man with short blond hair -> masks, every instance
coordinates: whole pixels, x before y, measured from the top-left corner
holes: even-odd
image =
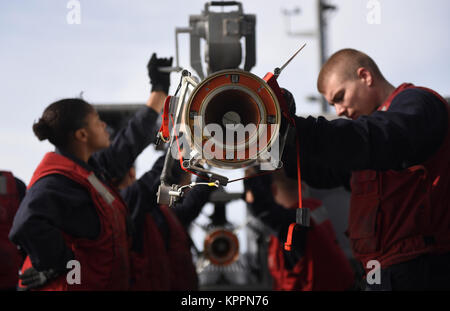
[[[358,78],[357,71],[360,68],[367,68],[377,79],[386,81],[378,66],[371,57],[364,53],[353,49],[344,49],[339,51],[329,58],[321,69],[317,82],[317,87],[319,92],[323,93],[323,88],[326,83],[325,79],[329,77],[329,75],[338,71],[345,76],[345,78],[354,80]]]
[[[374,60],[364,53],[351,49],[344,49],[333,54],[323,67],[318,78],[318,89],[335,109],[338,115],[348,117],[329,121],[322,117],[295,117],[296,128],[300,146],[300,158],[303,180],[315,188],[330,188],[345,185],[352,190],[348,233],[355,258],[359,259],[367,270],[368,261],[377,260],[381,266],[381,284],[369,284],[368,289],[408,290],[450,289],[450,176],[450,130],[448,125],[450,116],[450,105],[433,90],[405,83],[396,88],[384,78]],[[285,156],[286,173],[295,172],[296,154],[288,151]]]

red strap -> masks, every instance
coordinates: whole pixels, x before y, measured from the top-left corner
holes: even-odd
[[[297,169],[298,185],[298,189],[299,207],[297,208],[302,208],[302,188],[301,179],[300,160],[300,145],[298,137],[296,140],[297,154]]]
[[[302,203],[302,197],[301,180],[300,159],[300,145],[298,137],[296,141],[297,151],[297,167],[298,187],[298,208],[303,208]],[[297,225],[296,223],[292,223],[289,227],[287,235],[287,239],[284,245],[285,250],[287,251],[291,251],[292,247],[292,243],[293,233]]]
[[[162,123],[159,132],[160,137],[164,142],[168,142],[170,138],[169,123],[169,112],[171,96],[167,96],[164,103],[163,112]]]
[[[208,178],[200,175],[190,170],[189,170],[183,166],[183,159],[181,150],[178,138],[178,136],[175,132],[175,139],[176,141],[179,154],[179,160],[181,169],[192,174],[197,176],[205,180],[208,180]],[[175,124],[172,116],[170,116],[173,126],[175,126]]]
[[[170,106],[170,101],[172,97],[173,96],[167,96],[164,103],[163,112],[162,123],[158,133],[159,137],[165,142],[169,142],[170,138],[169,122],[171,119],[172,123],[172,124],[175,128],[175,123],[172,115],[169,114]],[[181,150],[180,145],[178,140],[178,136],[175,132],[175,139],[177,144],[179,155],[180,167],[185,171],[195,175],[203,179],[208,179],[203,176],[197,174],[187,169],[183,166],[183,160],[181,154]]]
[[[295,122],[294,118],[290,115],[288,107],[283,95],[283,92],[279,86],[276,77],[273,73],[269,72],[263,78],[266,82],[272,89],[275,93],[278,99],[282,112],[285,117],[291,124],[295,129]],[[297,146],[297,165],[298,187],[298,194],[299,198],[298,202],[298,208],[302,208],[301,178],[300,163],[300,146],[298,137],[296,142]],[[290,251],[292,247],[292,238],[293,232],[298,224],[292,223],[289,227],[287,236],[287,240],[284,246],[286,251]]]
[[[292,239],[293,231],[296,229],[294,228],[298,225],[295,223],[291,223],[289,227],[286,241],[284,245],[284,249],[287,251],[291,251],[292,247]]]

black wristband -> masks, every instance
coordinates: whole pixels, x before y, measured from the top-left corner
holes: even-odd
[[[169,88],[171,86],[159,84],[151,84],[152,88],[151,87],[151,92],[158,91],[162,91],[166,94],[168,94]]]

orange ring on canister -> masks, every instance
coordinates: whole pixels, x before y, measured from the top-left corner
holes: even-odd
[[[274,92],[264,80],[248,72],[240,70],[224,70],[211,75],[195,87],[190,96],[183,115],[183,121],[191,131],[191,147],[204,154],[204,147],[208,140],[212,139],[204,129],[213,123],[219,125],[224,133],[228,133],[225,127],[228,121],[232,124],[242,123],[248,129],[255,129],[242,139],[235,135],[233,144],[227,144],[224,136],[222,141],[213,141],[211,151],[215,154],[208,156],[210,164],[223,168],[229,168],[244,167],[257,159],[258,155],[267,150],[271,145],[278,135],[281,119],[281,112],[278,100]],[[200,116],[203,123],[201,139],[194,140],[194,120],[195,116]],[[261,147],[256,145],[265,141]],[[265,129],[262,125],[264,124],[268,125]],[[254,124],[253,128],[250,124]]]
[[[221,229],[215,229],[206,236],[204,243],[204,253],[206,258],[210,260],[212,264],[220,266],[225,266],[229,265],[237,260],[239,256],[239,241],[236,235],[232,232],[228,230],[220,228]]]

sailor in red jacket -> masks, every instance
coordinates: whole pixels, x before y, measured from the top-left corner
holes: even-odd
[[[15,290],[18,280],[18,272],[23,261],[22,255],[16,246],[8,239],[8,235],[11,228],[14,216],[25,194],[26,188],[25,184],[19,179],[15,177],[11,172],[4,171],[0,171],[0,263],[0,291],[5,290]]]
[[[81,99],[66,99],[55,102],[47,107],[38,122],[33,125],[34,134],[41,140],[48,139],[56,148],[55,152],[47,153],[34,173],[29,185],[28,191],[17,212],[10,234],[11,241],[21,246],[28,256],[22,268],[20,287],[24,289],[55,290],[129,290],[130,272],[130,257],[129,253],[131,233],[128,208],[112,184],[112,180],[121,177],[126,173],[142,150],[153,141],[151,133],[166,96],[163,90],[154,88],[147,103],[130,121],[127,127],[120,132],[111,144],[105,123],[101,121],[93,106]],[[154,67],[171,65],[168,60],[154,58]],[[78,277],[69,279],[68,270],[78,267]]]
[[[147,291],[152,290],[198,290],[198,280],[191,252],[191,242],[187,229],[192,221],[198,216],[202,208],[207,201],[210,194],[215,188],[202,185],[195,186],[186,193],[183,198],[172,207],[157,204],[156,195],[160,181],[160,176],[164,164],[165,154],[156,161],[151,170],[147,172],[137,180],[133,168],[122,181],[119,188],[124,189],[120,192],[129,207],[134,228],[131,255],[132,268],[131,279],[131,290]],[[184,185],[191,183],[191,174],[183,171],[177,160],[170,174],[170,184]]]
[[[333,227],[327,216],[326,209],[319,200],[311,198],[303,198],[303,206],[311,210],[311,227],[295,231],[293,251],[286,251],[283,246],[287,233],[289,225],[295,221],[295,210],[298,206],[298,185],[296,180],[288,178],[281,169],[271,174],[251,178],[244,181],[246,192],[246,199],[252,212],[264,222],[273,232],[270,238],[268,250],[268,267],[273,279],[273,290],[322,291],[342,291],[352,289],[355,282],[354,273],[348,259],[338,244]]]
[[[318,89],[335,109],[338,115],[350,118],[328,121],[321,117],[295,118],[300,154],[302,179],[315,188],[330,188],[348,184],[352,191],[348,233],[355,258],[359,259],[366,270],[372,270],[372,263],[379,262],[381,282],[369,278],[367,289],[398,290],[411,290],[450,289],[450,193],[450,108],[448,103],[433,90],[408,84],[395,87],[385,79],[375,62],[367,54],[351,49],[337,51],[323,66],[318,79]],[[297,165],[297,153],[287,150],[284,162],[287,174]]]

